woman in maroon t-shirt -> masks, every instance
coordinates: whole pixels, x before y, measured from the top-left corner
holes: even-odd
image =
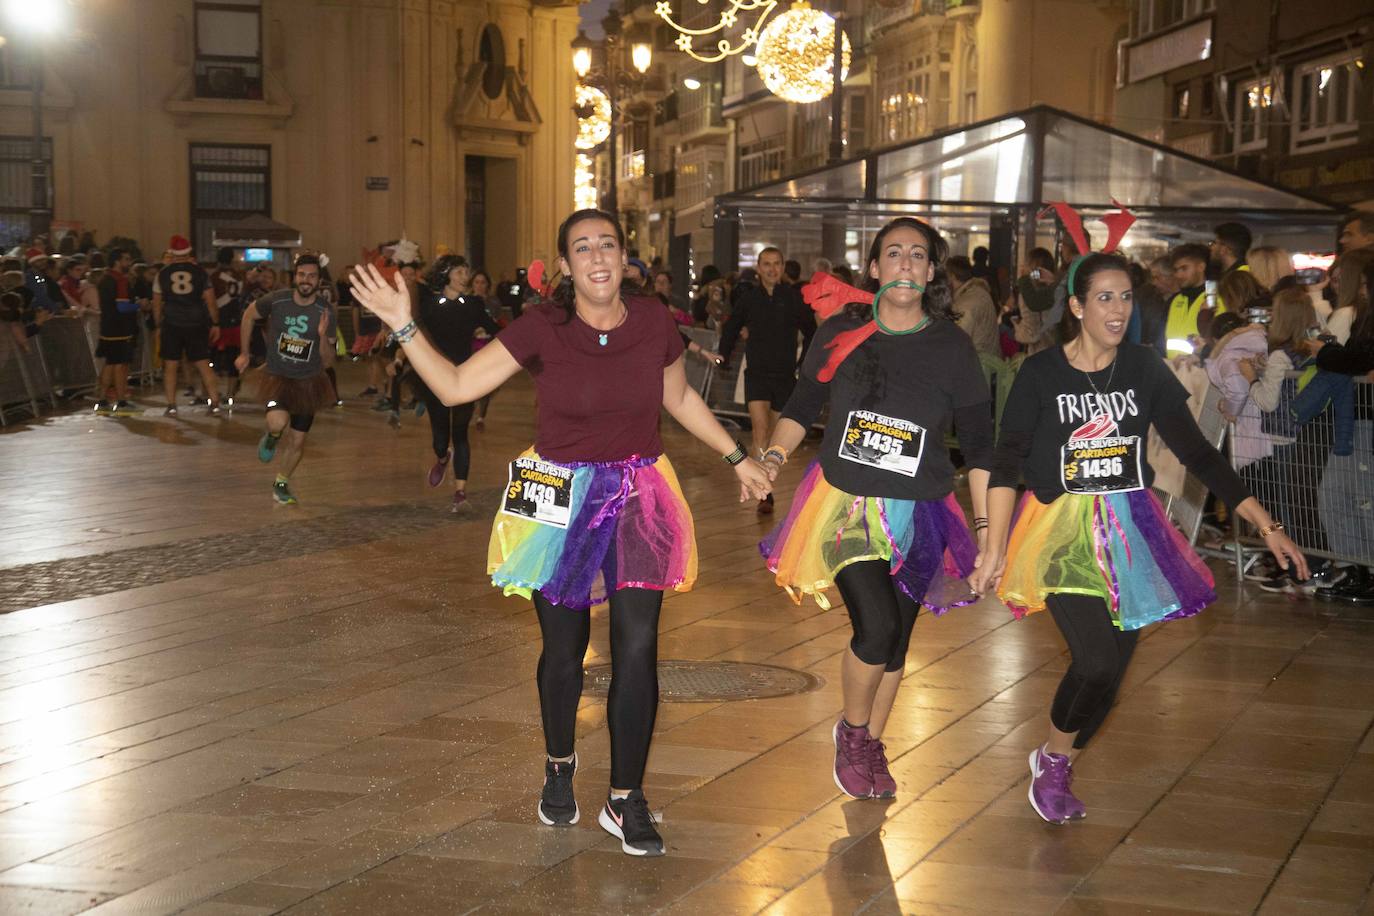
[[[467,403],[485,396],[524,367],[534,376],[538,398],[538,431],[535,446],[514,461],[492,535],[488,566],[497,587],[533,598],[544,642],[537,675],[548,758],[538,816],[548,826],[568,826],[580,818],[572,787],[576,715],[582,691],[582,666],[590,634],[589,606],[609,599],[613,676],[606,713],[611,742],[611,792],[597,819],[631,855],[661,855],[664,847],[640,788],[657,708],[657,630],[663,590],[689,590],[696,576],[696,551],[691,517],[658,434],[660,407],[732,465],[740,481],[740,501],[763,498],[771,489],[767,474],[720,425],[686,378],[682,359],[683,345],[670,314],[657,301],[620,294],[625,258],[623,231],[612,215],[596,210],[579,210],[565,220],[558,233],[559,266],[565,278],[549,304],[531,308],[461,366],[452,365],[415,327],[409,294],[403,282],[386,283],[371,265],[353,277],[354,297],[395,330],[413,367],[445,404]]]

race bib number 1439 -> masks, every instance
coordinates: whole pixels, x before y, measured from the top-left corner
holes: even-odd
[[[527,457],[521,457],[511,463],[508,484],[504,492],[501,512],[513,515],[558,528],[566,528],[570,521],[573,469]]]

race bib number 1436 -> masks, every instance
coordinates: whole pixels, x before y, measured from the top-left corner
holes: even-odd
[[[1096,494],[1126,492],[1142,489],[1144,484],[1141,463],[1142,453],[1140,437],[1134,436],[1126,437],[1115,436],[1106,438],[1072,441],[1062,447],[1061,460],[1061,476],[1064,489],[1067,493]]]
[[[566,528],[570,521],[573,469],[527,457],[523,457],[511,462],[508,485],[504,492],[501,512],[513,515],[558,528]]]

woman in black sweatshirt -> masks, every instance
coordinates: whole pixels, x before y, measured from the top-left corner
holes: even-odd
[[[437,259],[419,289],[417,322],[432,344],[457,366],[471,357],[474,331],[480,327],[494,338],[500,329],[480,298],[472,295],[470,287],[472,272],[465,259],[457,255],[443,255]],[[474,404],[470,403],[448,407],[415,375],[414,382],[416,392],[425,402],[431,426],[432,444],[436,459],[428,474],[428,484],[436,488],[445,478],[448,465],[452,460],[455,488],[451,511],[460,512],[467,506],[466,484],[470,467],[471,451],[468,439],[468,427],[474,411]]]
[[[1029,357],[1019,371],[1008,396],[989,483],[989,545],[969,583],[983,593],[1001,580],[999,595],[1018,617],[1048,608],[1068,645],[1073,659],[1052,701],[1048,742],[1030,753],[1030,803],[1044,820],[1057,824],[1086,816],[1085,806],[1070,792],[1072,751],[1083,747],[1106,717],[1131,657],[1140,628],[1157,621],[1195,615],[1215,599],[1211,573],[1176,530],[1150,489],[1154,474],[1146,460],[1146,444],[1151,424],[1186,468],[1257,529],[1283,568],[1292,563],[1304,579],[1309,575],[1301,552],[1200,432],[1187,405],[1187,391],[1149,347],[1123,343],[1133,305],[1127,262],[1115,255],[1093,254],[1075,260],[1068,279],[1071,330],[1067,342]],[[1023,477],[1028,488],[1011,531],[1017,484]]]

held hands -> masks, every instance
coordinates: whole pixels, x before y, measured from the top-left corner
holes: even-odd
[[[989,550],[988,543],[988,527],[981,527],[976,532],[978,552],[974,565],[974,571],[968,578],[970,589],[979,596],[996,589],[1005,567],[1005,553],[1003,549]]]
[[[243,351],[235,360],[235,366],[238,372],[242,373],[246,371],[249,365],[250,359],[250,355],[247,351]]]
[[[1237,368],[1239,372],[1249,383],[1253,383],[1259,378],[1252,358],[1243,358],[1237,362]]]
[[[976,594],[980,596],[993,591],[997,588],[1005,568],[1005,554],[1000,550],[991,550],[981,547],[974,564],[974,571],[967,580],[971,590]]]
[[[370,263],[357,267],[351,277],[354,298],[363,306],[378,316],[392,331],[401,328],[411,320],[411,304],[409,291],[399,270],[393,277],[391,283],[387,282],[375,266]]]
[[[752,500],[760,500],[765,498],[772,492],[772,478],[761,462],[751,458],[747,458],[733,467],[740,482],[740,503]]]
[[[208,340],[211,345],[215,344],[219,339],[221,335],[221,331],[219,327],[212,325],[209,331],[209,335]]]

